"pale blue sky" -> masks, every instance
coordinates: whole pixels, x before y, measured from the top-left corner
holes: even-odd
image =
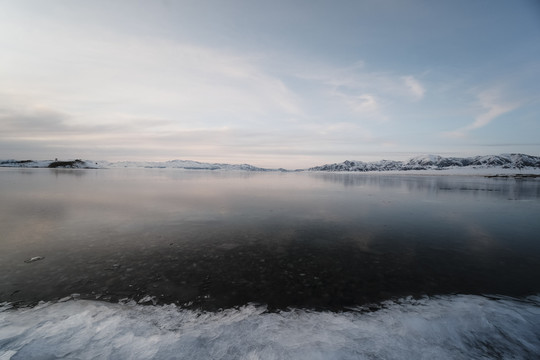
[[[32,159],[73,158],[112,160],[159,160],[182,159],[234,163],[245,162],[260,166],[297,168],[348,160],[404,159],[424,153],[461,156],[521,152],[540,156],[540,2],[535,0],[397,1],[59,1],[0,0],[0,158]]]

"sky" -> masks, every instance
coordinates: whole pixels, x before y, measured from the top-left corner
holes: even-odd
[[[163,161],[175,159],[248,164],[265,167],[302,168],[347,160],[404,160],[417,155],[465,156],[510,153],[540,154],[540,0],[463,0],[441,1],[419,0],[284,0],[196,0],[192,1],[52,0],[0,0],[0,159],[67,159]]]

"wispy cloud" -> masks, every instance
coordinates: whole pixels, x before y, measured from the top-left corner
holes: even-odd
[[[423,85],[413,76],[403,76],[402,78],[405,84],[405,85],[409,90],[412,96],[417,100],[419,100],[423,98],[425,93],[425,89]]]
[[[349,97],[350,103],[351,108],[355,111],[362,113],[368,113],[372,112],[374,113],[378,111],[379,105],[374,95],[368,94],[362,94],[354,97]]]
[[[401,104],[421,100],[427,91],[424,86],[414,75],[401,75],[388,72],[371,70],[363,62],[359,61],[350,66],[340,67],[333,67],[329,65],[317,65],[305,66],[296,73],[296,77],[309,81],[313,88],[320,87],[330,103],[336,104],[333,100],[339,101],[344,112],[348,111],[350,116],[354,116],[361,120],[375,120],[381,122],[385,122],[392,119],[393,108]]]
[[[333,93],[335,97],[343,101],[354,115],[358,115],[363,117],[365,119],[374,119],[382,121],[386,120],[386,116],[383,114],[380,103],[376,96],[373,94],[363,93],[358,95],[337,91]]]
[[[483,112],[476,116],[474,122],[467,126],[464,130],[472,130],[486,126],[496,118],[504,114],[513,110],[518,107],[518,104],[513,102],[511,103],[504,99],[497,90],[492,90],[490,91],[484,91],[478,95],[478,103],[483,108]]]
[[[455,138],[459,138],[466,137],[470,131],[485,127],[498,117],[518,108],[521,105],[517,102],[508,100],[503,94],[500,88],[492,88],[494,89],[485,90],[477,94],[476,106],[478,110],[473,122],[456,130],[443,133],[444,137]]]

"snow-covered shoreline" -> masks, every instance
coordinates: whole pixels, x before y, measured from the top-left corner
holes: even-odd
[[[93,162],[93,161],[77,159],[73,160],[64,160],[60,161],[56,160],[18,160],[10,159],[8,160],[0,160],[0,167],[17,168],[52,168],[75,169],[93,169],[104,168],[97,162]]]
[[[456,168],[436,169],[414,170],[375,170],[358,172],[360,171],[333,171],[330,173],[337,174],[373,175],[378,175],[385,176],[389,175],[396,176],[396,175],[403,176],[473,176],[496,177],[526,177],[530,175],[534,176],[540,176],[540,168],[507,169],[499,167],[484,168],[474,167],[469,168]],[[309,172],[317,173],[322,172],[329,173],[325,171],[319,171],[309,170]]]
[[[197,359],[290,359],[371,358],[404,359],[435,358],[439,359],[532,358],[540,349],[540,341],[538,335],[538,296],[521,299],[464,295],[450,295],[415,300],[410,298],[385,302],[375,311],[354,310],[340,313],[320,312],[297,309],[274,313],[266,311],[265,307],[252,305],[215,312],[201,312],[181,309],[173,305],[157,306],[143,306],[132,303],[116,304],[85,300],[56,303],[42,303],[32,308],[12,309],[6,304],[0,304],[0,327],[1,359],[38,358],[117,358],[150,359],[184,358]]]
[[[236,164],[208,163],[186,160],[174,160],[163,162],[148,162],[126,161],[114,162],[85,160],[78,159],[65,161],[51,160],[0,160],[0,167],[27,168],[52,168],[75,169],[100,169],[123,168],[140,168],[173,169],[200,170],[232,170],[255,171],[278,171],[273,169],[268,169],[256,167],[248,164]]]
[[[341,163],[328,164],[305,169],[290,170],[262,168],[247,164],[206,163],[188,160],[173,160],[161,162],[133,161],[121,161],[117,162],[82,160],[78,159],[72,160],[0,160],[0,167],[25,168],[99,169],[131,168],[162,169],[208,170],[264,172],[271,171],[299,171],[345,173],[356,173],[394,175],[442,175],[524,177],[528,175],[540,175],[540,157],[523,154],[503,154],[499,155],[479,156],[465,158],[442,157],[437,155],[429,155],[419,156],[406,161],[383,160],[374,162],[348,161]]]

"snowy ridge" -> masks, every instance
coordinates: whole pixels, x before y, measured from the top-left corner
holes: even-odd
[[[55,160],[0,160],[0,167],[10,167],[33,168],[48,168],[81,169],[94,169],[102,167],[98,163],[87,160],[76,159],[74,160],[61,161]]]
[[[246,164],[235,164],[213,163],[209,163],[187,160],[172,160],[164,162],[135,162],[131,161],[111,162],[101,162],[102,167],[111,168],[171,168],[193,170],[232,170],[255,171],[270,171],[270,169],[261,168]]]
[[[174,160],[163,162],[146,162],[124,161],[119,162],[97,161],[83,160],[77,159],[68,161],[46,160],[41,160],[37,161],[31,160],[0,160],[0,167],[44,168],[59,168],[82,169],[120,168],[168,168],[192,170],[230,170],[253,171],[274,171],[276,170],[256,167],[248,164],[236,164],[208,163],[186,160]]]
[[[484,169],[494,168],[507,169],[521,169],[525,168],[540,169],[540,157],[523,154],[503,154],[499,155],[478,156],[465,158],[449,157],[443,157],[436,155],[426,155],[418,156],[404,162],[400,161],[384,160],[373,162],[351,161],[348,160],[342,163],[328,164],[314,167],[309,169],[311,171],[341,171],[356,172],[379,171],[398,171],[421,170],[439,170],[463,168]]]
[[[540,352],[540,300],[537,296],[521,299],[464,295],[453,295],[414,300],[410,298],[382,303],[377,311],[358,309],[343,313],[319,312],[297,309],[276,313],[266,312],[264,307],[249,306],[215,312],[184,310],[173,305],[145,306],[132,303],[114,304],[85,300],[74,300],[56,303],[42,303],[32,308],[10,309],[9,304],[0,304],[0,359],[50,359],[54,358],[105,359],[365,359],[534,359]]]
[[[540,157],[523,154],[503,154],[499,155],[478,156],[464,158],[452,157],[442,157],[438,155],[424,155],[415,157],[407,161],[382,160],[374,162],[352,161],[347,160],[342,163],[327,164],[310,168],[309,171],[375,172],[388,171],[406,171],[445,170],[452,169],[456,170],[471,169],[477,172],[482,169],[493,169],[512,170],[531,169],[540,170]],[[199,170],[254,171],[288,171],[284,169],[272,169],[262,168],[247,164],[206,163],[188,160],[173,160],[162,162],[124,161],[116,162],[83,160],[77,159],[68,161],[46,160],[0,160],[0,167],[45,168],[97,169],[104,168],[147,168]]]

